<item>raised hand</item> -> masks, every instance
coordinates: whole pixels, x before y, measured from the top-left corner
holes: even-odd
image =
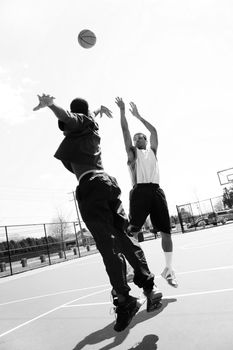
[[[100,111],[100,119],[103,115],[104,114],[109,118],[113,118],[112,113],[108,108],[102,105],[101,104]]]
[[[138,118],[140,118],[140,115],[137,108],[136,104],[134,102],[130,102],[130,107],[132,108],[128,110],[132,113],[133,117],[134,116]]]
[[[122,98],[118,97],[116,97],[115,102],[121,110],[124,110],[125,108],[125,104]]]
[[[33,107],[33,111],[36,111],[42,108],[51,106],[54,102],[55,97],[48,95],[43,94],[42,96],[38,95],[37,95],[39,100],[39,104],[34,108]]]

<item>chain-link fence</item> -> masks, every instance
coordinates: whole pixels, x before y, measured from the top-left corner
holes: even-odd
[[[93,238],[90,232],[84,228],[80,228],[80,223],[74,222],[62,222],[37,224],[16,225],[0,226],[0,277],[11,275],[52,264],[68,260],[77,258],[98,252]],[[213,198],[177,206],[177,210],[178,216],[172,216],[171,221],[172,233],[179,233],[211,227],[215,225],[233,222],[233,210],[226,210],[223,203],[223,196]],[[157,232],[149,228],[144,227],[138,240],[140,241],[157,238]]]
[[[90,232],[85,228],[81,228],[77,222],[62,222],[55,223],[35,224],[16,225],[0,226],[0,277],[11,275],[64,261],[81,257],[98,252],[93,238]],[[137,238],[139,242],[158,238],[161,236],[151,227],[144,225]],[[181,233],[180,225],[178,221],[178,217],[171,217],[172,233]]]
[[[185,204],[177,206],[178,217],[180,222],[182,232],[186,232],[192,230],[196,230],[215,226],[219,224],[224,224],[233,222],[233,210],[227,209],[224,206],[223,200],[223,196],[218,196],[220,197],[216,197],[200,201]]]
[[[72,259],[79,258],[86,255],[98,252],[94,240],[89,231],[84,228],[80,229],[79,225],[75,222],[60,222],[58,223],[36,224],[4,226],[0,226],[0,277],[14,274],[44,266]]]

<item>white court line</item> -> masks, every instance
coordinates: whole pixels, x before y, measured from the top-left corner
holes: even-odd
[[[177,272],[176,275],[180,275],[192,273],[205,272],[214,271],[228,269],[232,269],[233,267],[233,265],[229,265],[227,266],[219,267],[211,268],[201,269],[193,270],[182,272]]]
[[[1,334],[0,333],[0,338],[10,333],[39,319],[59,309],[69,307],[74,307],[99,305],[110,304],[110,302],[102,303],[83,304],[69,305],[72,303],[76,301],[84,299],[95,295],[100,294],[106,291],[108,291],[112,288],[108,288],[103,290],[86,295],[68,302],[61,305],[35,317]],[[170,298],[174,298],[192,296],[200,295],[211,294],[226,292],[233,291],[233,287],[229,289],[224,289],[212,291],[195,292],[195,293],[182,294],[167,296],[163,297],[163,299]]]
[[[91,303],[82,304],[78,304],[68,305],[62,306],[62,308],[67,308],[78,307],[93,306],[106,305],[111,304],[113,303],[109,301],[107,302]]]
[[[185,297],[202,295],[211,294],[228,292],[232,292],[233,290],[233,288],[228,288],[230,289],[223,289],[210,291],[194,292],[195,293],[180,294],[168,296],[163,296],[162,301],[163,299],[172,298],[176,298]],[[80,307],[93,306],[104,305],[113,304],[110,302],[102,302],[100,303],[93,303],[79,304],[67,305],[61,306],[64,308]]]
[[[53,296],[69,293],[80,291],[82,291],[92,289],[106,287],[110,285],[108,284],[104,284],[102,285],[101,285],[89,287],[77,289],[73,289],[64,291],[57,292],[55,293],[51,293],[38,296],[34,296],[32,297],[19,299],[3,303],[0,304],[0,306],[3,306],[11,304],[18,303],[35,299],[38,299]]]
[[[209,291],[197,292],[185,294],[181,294],[173,295],[164,297],[162,297],[166,299],[167,298],[172,298],[177,297],[175,298],[184,297],[191,296],[202,295],[211,294],[220,293],[229,292],[233,291],[233,288],[230,288],[226,289],[222,289]]]
[[[200,244],[189,244],[181,246],[178,248],[181,249],[185,250],[192,249],[196,249],[210,247],[214,246],[223,245],[229,244],[229,242],[233,242],[233,240],[221,241],[223,240],[215,242]]]
[[[108,284],[105,284],[101,285],[89,287],[79,289],[75,289],[52,293],[36,296],[9,301],[10,302],[1,303],[0,306],[10,305],[11,304],[18,303],[31,300],[54,296],[79,291],[87,290],[92,289],[106,287],[110,285]],[[182,272],[177,272],[176,275],[181,275],[194,273],[205,272],[221,270],[228,269],[232,269],[233,267],[233,265],[228,265],[230,266],[217,267],[213,268],[201,269],[188,271]],[[155,276],[155,279],[162,278],[159,274],[158,276]]]
[[[34,268],[36,269],[26,271],[22,273],[10,275],[0,278],[0,284],[6,283],[11,281],[13,280],[17,280],[23,278],[41,273],[49,272],[50,271],[61,268],[65,268],[69,265],[72,264],[76,264],[76,267],[80,267],[93,264],[97,264],[96,263],[95,261],[87,261],[90,259],[98,257],[99,259],[99,253],[95,254],[94,252],[94,254],[87,256],[83,256],[79,258],[76,258],[72,260],[67,260],[63,262],[66,264],[60,263],[53,263],[50,265],[43,266],[42,268]]]
[[[11,329],[1,334],[0,333],[0,338],[12,332],[37,320],[59,309],[68,305],[73,302],[95,295],[102,293],[111,289],[112,288],[108,288],[100,291],[89,294],[73,300],[64,304],[61,305],[48,311],[33,318]]]

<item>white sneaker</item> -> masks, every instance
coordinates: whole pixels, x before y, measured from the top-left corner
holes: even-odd
[[[168,283],[170,285],[175,288],[177,288],[178,287],[178,283],[176,279],[175,272],[172,270],[166,267],[165,268],[161,274],[161,275]]]

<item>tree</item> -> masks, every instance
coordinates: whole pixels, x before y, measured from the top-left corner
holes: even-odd
[[[218,199],[217,199],[213,205],[214,211],[220,211],[224,209],[223,199],[222,197]]]
[[[48,233],[51,236],[58,239],[60,241],[61,245],[61,250],[65,250],[64,241],[65,237],[67,233],[68,226],[67,221],[64,216],[61,212],[57,212],[57,217],[52,220],[52,224],[49,226]]]
[[[223,190],[223,204],[225,208],[227,208],[231,209],[233,206],[233,189],[232,185],[229,189],[225,187]]]
[[[190,205],[186,207],[187,208],[183,207],[179,208],[179,213],[183,223],[187,222],[185,223],[189,222],[192,216],[190,211],[186,210],[189,209],[191,210],[191,206]]]

